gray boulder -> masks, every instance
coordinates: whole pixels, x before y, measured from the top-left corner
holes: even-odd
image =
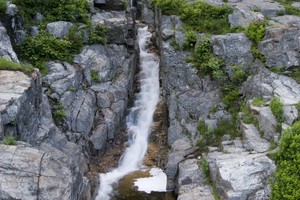
[[[287,69],[293,67],[300,66],[300,61],[299,56],[300,58],[299,50],[300,52],[300,46],[297,38],[300,37],[300,25],[299,21],[295,21],[290,23],[279,26],[273,27],[268,27],[266,30],[266,34],[262,42],[259,43],[259,49],[262,54],[266,57],[266,65],[269,67],[283,68]]]
[[[239,4],[235,5],[235,8],[232,14],[229,15],[229,22],[232,28],[233,27],[238,26],[247,27],[251,22],[256,21],[264,20],[264,18],[263,14],[259,12],[255,12],[250,9],[247,5],[243,4]]]
[[[261,153],[265,152],[269,150],[270,144],[266,139],[261,138],[260,134],[256,127],[252,124],[246,124],[242,123],[242,130],[244,141],[244,143],[245,149],[259,153]]]
[[[295,106],[285,106],[283,107],[284,113],[283,112],[284,122],[289,125],[292,125],[298,118],[298,111]]]
[[[213,47],[213,53],[217,56],[224,60],[227,66],[239,65],[246,66],[247,66],[252,62],[253,58],[251,51],[251,42],[246,36],[244,33],[236,33],[234,34],[228,34],[224,35],[212,36],[211,42]]]
[[[70,30],[73,26],[74,25],[70,22],[62,21],[55,21],[57,22],[52,22],[47,24],[47,31],[54,36],[61,39],[68,35]]]
[[[199,165],[199,160],[195,159],[189,159],[184,161],[179,164],[178,179],[178,196],[177,200],[196,200],[200,199],[207,200],[214,200],[214,198],[211,192],[211,190],[209,186],[204,184],[205,179],[205,175],[204,175],[202,170]]]
[[[277,121],[275,117],[272,113],[270,109],[270,107],[262,107],[257,110],[259,112],[258,116],[259,126],[260,130],[264,133],[264,137],[265,137],[268,139],[272,138],[275,132],[276,134],[277,130],[276,132],[277,125]]]
[[[14,4],[10,4],[7,6],[6,13],[8,16],[12,17],[18,14],[19,11],[18,10],[17,6]]]
[[[112,11],[110,12],[98,13],[92,16],[92,21],[95,26],[100,25],[109,27],[109,31],[107,31],[108,42],[114,44],[124,44],[126,43],[127,31],[127,21],[125,17],[125,12],[121,11]]]
[[[186,139],[178,139],[180,140],[176,140],[173,144],[170,152],[168,158],[168,162],[166,166],[166,172],[168,181],[167,184],[167,189],[175,189],[175,179],[176,175],[178,172],[178,167],[180,162],[184,161],[186,156],[193,153],[194,151],[194,149],[192,147],[190,142]]]
[[[0,21],[0,57],[2,57],[9,60],[16,62],[20,62],[19,61],[16,54],[13,49],[12,46],[9,36],[8,37],[7,32],[3,25],[2,25]]]
[[[48,73],[47,75],[43,77],[43,80],[44,86],[49,87],[49,88],[60,96],[62,95],[71,88],[78,89],[82,80],[82,74],[77,71],[75,67],[70,64],[66,62],[55,61],[51,61],[47,63],[46,64],[46,65],[48,69]]]
[[[72,172],[67,164],[59,160],[54,158],[43,151],[34,149],[29,147],[21,147],[0,145],[1,154],[0,159],[0,176],[1,180],[0,185],[0,199],[22,199],[26,200],[37,199],[59,199],[68,200],[81,198],[80,191],[84,181],[81,176],[77,176],[76,174],[72,174]]]
[[[211,177],[216,185],[217,188],[221,195],[221,198],[228,199],[234,199],[245,200],[252,194],[254,194],[258,191],[267,187],[267,181],[269,176],[273,174],[275,170],[275,163],[264,154],[250,154],[246,152],[238,153],[234,153],[226,154],[218,152],[213,152],[208,154],[208,158],[211,175]]]

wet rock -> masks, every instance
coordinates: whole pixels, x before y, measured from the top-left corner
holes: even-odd
[[[15,62],[19,62],[19,61],[16,54],[13,49],[12,46],[9,36],[8,37],[7,32],[3,25],[2,25],[0,21],[0,56],[7,59]]]
[[[270,144],[266,139],[261,138],[260,134],[256,127],[252,124],[244,124],[243,122],[242,126],[242,130],[244,141],[244,143],[245,149],[259,153],[265,152],[269,150]]]
[[[212,36],[211,42],[212,42],[214,56],[215,55],[219,57],[223,60],[224,60],[227,66],[240,65],[244,66],[245,67],[249,65],[252,62],[253,58],[251,51],[251,42],[246,36],[244,33],[237,33],[233,34],[229,34],[216,36]]]
[[[116,44],[124,44],[126,43],[127,31],[127,21],[125,17],[125,12],[119,11],[114,11],[110,12],[98,13],[92,16],[92,22],[96,25],[103,25],[108,27],[110,31],[107,31],[107,35],[109,43]]]
[[[105,147],[107,140],[108,142],[108,137],[107,128],[105,124],[100,124],[94,129],[91,138],[90,136],[90,140],[93,144],[94,149],[101,149]]]
[[[179,164],[178,179],[178,200],[186,200],[184,199],[195,200],[199,199],[208,200],[214,200],[210,187],[204,184],[205,176],[202,170],[199,165],[199,160],[195,159],[189,159],[184,161]]]
[[[68,35],[70,30],[73,26],[74,25],[70,22],[62,21],[58,21],[56,22],[52,22],[47,24],[47,31],[54,36],[61,39]]]
[[[300,52],[300,47],[298,44],[298,39],[296,39],[300,37],[300,25],[299,21],[295,22],[291,22],[290,24],[286,24],[279,26],[273,27],[269,27],[266,29],[266,33],[263,41],[259,43],[259,49],[261,53],[265,56],[266,60],[266,65],[269,67],[283,68],[287,69],[291,67],[300,66],[300,61],[299,56],[300,58],[299,50]]]
[[[208,154],[208,159],[210,170],[211,176],[217,188],[220,193],[222,198],[227,199],[237,199],[244,200],[248,198],[248,196],[258,191],[267,187],[267,181],[269,176],[274,173],[275,169],[275,165],[273,161],[263,154],[250,154],[246,152],[240,153],[234,153],[226,154],[218,152],[213,152]]]

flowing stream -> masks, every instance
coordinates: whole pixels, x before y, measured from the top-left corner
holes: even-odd
[[[100,187],[95,200],[110,200],[113,194],[113,184],[117,182],[126,175],[142,168],[144,157],[147,151],[148,142],[148,138],[153,120],[153,117],[159,97],[159,60],[156,55],[147,51],[147,44],[150,40],[151,34],[148,30],[148,27],[138,28],[138,37],[140,52],[140,69],[142,74],[140,82],[141,84],[141,89],[135,100],[134,105],[126,119],[129,136],[129,146],[121,157],[117,168],[105,174],[100,174]]]

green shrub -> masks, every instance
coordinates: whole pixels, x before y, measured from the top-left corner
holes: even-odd
[[[185,27],[187,30],[191,30],[204,33],[221,34],[226,33],[230,31],[230,25],[228,21],[228,15],[233,11],[230,7],[225,5],[216,7],[212,5],[202,1],[197,1],[193,3],[189,3],[185,0],[153,0],[153,4],[160,8],[163,14],[170,15],[176,15],[180,16],[185,23]]]
[[[245,71],[243,70],[242,66],[236,65],[235,66],[231,66],[230,69],[233,74],[234,75],[230,77],[232,83],[239,86],[247,79],[247,75]]]
[[[43,63],[50,60],[60,60],[70,62],[72,62],[74,54],[79,53],[80,49],[82,45],[82,39],[79,39],[79,35],[77,37],[73,31],[70,32],[69,36],[64,39],[59,39],[51,35],[45,31],[41,31],[39,35],[34,37],[27,37],[25,41],[19,48],[20,53],[22,58],[28,61],[39,68],[40,66],[44,66]]]
[[[256,45],[264,38],[266,30],[266,22],[264,21],[257,21],[253,22],[246,28],[245,33],[249,39],[253,42],[254,45]]]
[[[13,136],[9,135],[8,134],[5,138],[5,141],[4,139],[3,144],[8,145],[16,145],[16,143],[17,143],[15,138]]]
[[[34,69],[31,65],[27,65],[13,62],[8,60],[4,58],[0,58],[0,70],[18,71],[21,71],[27,74],[28,74],[32,73]]]
[[[192,55],[192,58],[189,60],[193,65],[197,69],[200,76],[204,76],[208,75],[214,79],[223,80],[225,77],[223,70],[224,62],[219,59],[213,55],[212,51],[212,47],[210,43],[209,38],[205,38],[196,46],[195,50]]]
[[[300,199],[300,191],[299,187],[300,183],[300,175],[299,171],[300,161],[300,122],[297,122],[290,128],[284,131],[283,132],[279,150],[276,155],[276,161],[277,169],[275,175],[275,180],[272,185],[272,193],[271,200],[296,200]]]
[[[84,0],[12,0],[18,7],[20,11],[20,14],[26,18],[26,21],[32,21],[38,11],[43,14],[45,18],[45,22],[58,21],[62,20],[63,21],[77,22],[86,23],[89,21],[89,12],[88,1]]]
[[[98,25],[99,26],[96,26],[94,30],[91,30],[91,34],[89,38],[89,42],[87,43],[92,44],[98,43],[102,44],[105,44],[107,41],[106,32],[107,34],[108,28],[106,26],[102,26]]]
[[[0,15],[4,15],[6,11],[7,7],[6,2],[6,0],[0,0]]]
[[[190,49],[194,49],[194,47],[197,41],[197,36],[196,32],[192,31],[186,31],[185,34],[186,38],[182,45],[183,47],[183,49],[190,50]]]
[[[178,15],[182,12],[182,8],[186,6],[187,6],[186,1],[187,0],[153,0],[152,3],[156,6],[160,8],[163,14],[168,15]]]
[[[279,98],[275,97],[274,96],[271,100],[270,104],[270,108],[273,114],[276,118],[279,124],[280,124],[284,121],[283,110],[283,104],[281,102]]]

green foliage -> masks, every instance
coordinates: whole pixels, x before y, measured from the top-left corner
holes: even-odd
[[[13,62],[8,60],[4,58],[0,58],[0,70],[18,71],[21,71],[27,74],[28,74],[32,73],[34,69],[31,65],[27,65]]]
[[[217,7],[202,1],[197,1],[191,4],[187,4],[186,6],[182,6],[182,10],[180,15],[182,20],[186,23],[187,27],[198,32],[204,33],[219,34],[224,34],[229,32],[230,30],[230,25],[228,21],[228,16],[232,11],[232,10],[229,6],[225,5],[221,6],[217,6]]]
[[[246,28],[245,33],[250,40],[252,41],[252,45],[251,49],[252,51],[253,57],[259,59],[263,62],[265,62],[265,57],[259,52],[258,47],[258,43],[264,38],[266,30],[267,23],[264,21],[256,21],[254,22],[253,22]]]
[[[69,35],[64,39],[60,39],[55,37],[51,35],[45,31],[41,31],[39,35],[34,37],[27,37],[24,43],[19,47],[19,51],[22,58],[28,61],[39,68],[42,72],[42,74],[46,74],[46,70],[44,62],[51,60],[60,60],[70,62],[72,62],[73,56],[74,54],[79,53],[80,49],[83,45],[81,36],[75,33],[75,29],[71,29]]]
[[[152,3],[156,6],[160,8],[163,14],[168,15],[177,15],[181,13],[182,11],[182,7],[183,7],[187,6],[186,1],[187,0],[153,0]]]
[[[222,141],[222,137],[226,134],[231,135],[229,136],[235,137],[239,135],[239,133],[236,122],[232,120],[222,120],[218,121],[217,126],[213,130],[209,127],[206,126],[204,121],[200,121],[198,124],[198,131],[200,132],[200,136],[197,142],[197,146],[198,146],[200,151],[202,152],[207,151],[208,146],[220,146],[220,145]]]
[[[280,124],[284,121],[283,110],[283,104],[281,102],[279,98],[275,97],[274,96],[271,100],[270,104],[270,108],[273,114],[276,118],[279,124]]]
[[[241,107],[241,111],[242,113],[241,118],[244,123],[249,124],[253,124],[257,127],[255,128],[259,128],[259,126],[258,119],[254,116],[252,111],[251,110],[249,105],[245,103],[243,103]]]
[[[64,106],[57,100],[56,100],[54,105],[52,106],[53,110],[52,111],[53,119],[56,125],[57,124],[61,124],[63,120],[66,116],[66,114],[64,110]]]
[[[247,78],[248,77],[246,73],[241,66],[237,65],[233,66],[231,66],[230,69],[233,74],[230,78],[231,82],[234,84],[239,86],[240,85],[244,82]]]
[[[217,190],[215,186],[210,178],[210,172],[209,165],[207,159],[203,158],[201,161],[201,167],[203,171],[203,173],[205,176],[205,180],[206,184],[209,184],[212,188],[212,193],[214,197],[215,200],[220,200],[220,197]]]
[[[253,100],[252,104],[255,106],[259,107],[263,105],[265,102],[263,98],[261,97],[255,97]]]
[[[253,22],[246,28],[245,33],[250,40],[256,45],[262,40],[265,35],[266,27],[266,22],[262,21],[256,21],[254,22]]]
[[[300,122],[296,122],[292,127],[288,129],[283,132],[279,150],[276,155],[276,159],[277,169],[275,175],[275,180],[272,186],[272,193],[271,200],[296,200],[300,199],[300,191],[299,187],[300,183],[300,175],[299,171],[300,161]]]
[[[229,32],[232,33],[237,33],[242,32],[246,29],[245,28],[239,25],[237,26],[231,27]]]
[[[230,111],[232,113],[237,113],[239,109],[240,106],[241,94],[238,88],[230,86],[233,88],[231,90],[225,91],[225,90],[223,87],[222,90],[223,96],[221,100],[225,105],[226,109]]]
[[[186,38],[182,45],[183,47],[183,49],[188,49],[186,50],[194,49],[195,45],[197,41],[197,36],[196,32],[192,31],[186,31],[185,34]]]
[[[300,10],[292,6],[293,1],[294,2],[297,2],[297,0],[276,0],[283,5],[285,9],[285,13],[278,13],[280,14],[295,15],[300,16]]]
[[[286,75],[288,75],[288,76],[292,78],[299,84],[300,84],[300,72],[299,68],[296,68],[294,69]],[[284,70],[284,68],[279,68],[282,70]]]
[[[226,5],[216,7],[212,5],[202,1],[198,1],[188,4],[186,0],[153,0],[153,4],[160,8],[163,14],[170,15],[179,15],[185,23],[187,30],[193,30],[199,32],[205,33],[220,34],[228,33],[230,30],[230,25],[228,21],[228,15],[233,11],[230,7]]]
[[[204,76],[208,75],[215,79],[222,80],[223,80],[224,76],[224,73],[222,69],[224,65],[223,61],[222,61],[213,55],[212,51],[212,47],[210,43],[209,38],[204,38],[196,47],[194,53],[193,51],[192,58],[188,61],[190,62],[196,67],[200,76]]]
[[[87,43],[92,44],[98,43],[103,44],[105,44],[107,42],[106,33],[108,30],[109,29],[105,26],[102,26],[98,25],[93,29],[95,30],[91,30],[91,33],[89,38],[89,42]]]
[[[201,166],[204,174],[206,178],[209,178],[210,176],[210,172],[209,165],[207,159],[202,159],[201,162]]]
[[[0,15],[4,14],[5,13],[7,8],[6,1],[7,0],[0,0]]]
[[[3,144],[8,145],[16,145],[16,139],[12,136],[10,135],[6,135],[5,140],[4,139]]]
[[[101,81],[98,75],[98,71],[94,70],[91,70],[91,77],[92,81],[96,83],[100,83]]]
[[[89,20],[89,16],[88,11],[89,13],[88,1],[84,0],[12,0],[17,5],[20,10],[20,14],[25,17],[27,22],[32,22],[37,12],[39,12],[44,15],[46,22],[55,21],[65,21],[76,22],[87,23]]]

